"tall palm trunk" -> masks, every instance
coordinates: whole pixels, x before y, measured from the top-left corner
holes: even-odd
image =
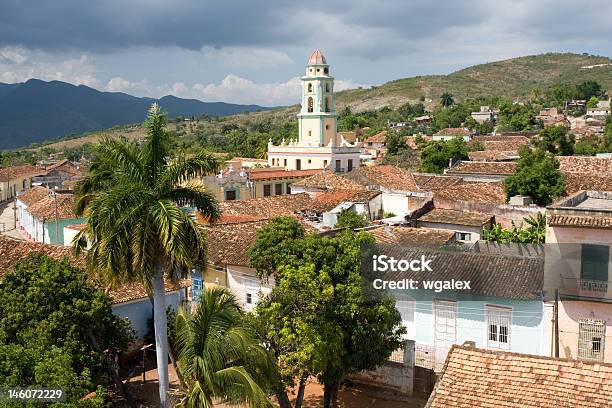
[[[155,263],[155,273],[153,279],[154,313],[154,324],[156,348],[156,353],[160,401],[160,407],[165,408],[169,408],[170,405],[168,395],[169,387],[168,364],[168,348],[167,327],[166,304],[164,281],[164,268],[161,262]]]

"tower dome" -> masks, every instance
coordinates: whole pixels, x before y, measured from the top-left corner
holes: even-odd
[[[320,50],[316,49],[311,55],[308,62],[308,65],[322,65],[327,64],[326,61],[325,57]]]

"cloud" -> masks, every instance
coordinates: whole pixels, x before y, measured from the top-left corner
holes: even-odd
[[[84,54],[74,58],[70,58],[55,62],[51,61],[40,61],[31,57],[32,51],[26,49],[22,47],[2,47],[0,50],[0,82],[11,83],[22,82],[32,78],[47,80],[56,80],[68,82],[78,85],[85,85],[95,87],[99,86],[99,82],[95,75],[95,69],[91,57]]]

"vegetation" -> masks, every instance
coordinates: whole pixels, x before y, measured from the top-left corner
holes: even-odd
[[[366,220],[364,215],[356,213],[353,209],[344,209],[337,215],[337,222],[334,228],[343,229],[351,229],[362,228],[366,226]]]
[[[540,149],[532,150],[524,146],[520,152],[520,157],[517,163],[515,174],[507,178],[504,182],[505,191],[508,198],[517,195],[524,195],[531,196],[534,202],[541,206],[545,206],[564,193],[565,185],[562,174],[559,170],[559,164],[552,154],[545,152]]]
[[[513,221],[510,229],[504,229],[500,224],[496,224],[490,229],[484,229],[484,239],[489,242],[510,243],[525,243],[542,244],[545,242],[546,230],[546,216],[542,213],[538,213],[536,217],[530,216],[524,219],[524,223],[528,225],[526,226],[517,227]]]
[[[87,216],[87,226],[78,236],[80,247],[90,241],[91,247],[87,254],[87,265],[90,271],[97,274],[104,280],[112,283],[119,282],[140,281],[152,290],[154,302],[154,323],[161,407],[168,407],[168,349],[164,277],[172,280],[179,279],[195,265],[203,264],[205,259],[205,245],[203,232],[181,207],[187,205],[197,209],[205,216],[215,220],[220,215],[216,201],[197,176],[216,171],[219,163],[210,155],[202,153],[189,156],[182,155],[169,159],[170,138],[165,129],[165,120],[155,103],[150,110],[146,126],[148,130],[144,143],[136,144],[121,140],[106,140],[96,146],[91,166],[85,178],[78,186],[77,213]]]
[[[299,380],[297,408],[303,395],[306,377],[316,376],[324,386],[324,408],[337,407],[338,388],[347,374],[373,368],[387,359],[392,352],[401,346],[401,336],[404,331],[393,299],[383,294],[378,298],[365,296],[360,273],[361,245],[374,243],[373,237],[369,233],[346,231],[332,238],[315,235],[305,235],[303,227],[291,216],[276,219],[258,232],[256,243],[248,252],[252,264],[262,277],[273,275],[276,284],[269,296],[257,305],[257,318],[265,342],[278,364],[281,380],[277,387],[277,397],[282,408],[292,407],[286,393],[286,386],[293,386],[295,378]]]
[[[549,126],[542,130],[534,144],[540,149],[557,155],[566,156],[570,156],[574,154],[575,146],[575,137],[568,133],[568,128],[563,125],[558,125],[554,126]]]
[[[224,288],[204,290],[197,307],[193,313],[181,307],[177,313],[173,338],[178,351],[178,364],[181,375],[190,389],[182,406],[197,408],[213,407],[213,399],[234,405],[245,404],[249,407],[273,407],[263,390],[274,376],[273,363],[267,351],[260,345],[260,341],[251,329],[233,295]]]
[[[420,171],[430,173],[442,173],[444,168],[448,167],[450,159],[459,159],[463,160],[468,158],[468,149],[467,144],[461,137],[457,137],[449,141],[435,141],[422,143],[420,147],[421,148],[420,155],[421,164]]]
[[[104,393],[99,392],[96,398],[87,402],[78,402],[82,397],[102,386],[106,386],[111,380],[111,373],[115,373],[114,358],[121,350],[125,350],[134,333],[128,323],[113,315],[111,300],[104,291],[91,286],[83,270],[70,266],[67,261],[56,261],[42,255],[32,255],[6,274],[0,287],[0,387],[58,387],[67,391],[66,407],[84,407],[103,402]]]

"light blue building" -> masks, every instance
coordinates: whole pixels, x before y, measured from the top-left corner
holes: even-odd
[[[414,340],[416,345],[416,365],[440,370],[452,345],[470,343],[479,348],[498,350],[537,355],[550,355],[551,314],[550,307],[543,302],[543,279],[544,263],[542,257],[533,257],[465,252],[448,252],[425,250],[405,250],[394,258],[420,259],[422,255],[431,260],[431,271],[420,272],[389,272],[384,278],[394,281],[411,279],[420,281],[419,289],[397,289],[390,291],[396,300],[396,306],[402,317],[402,321],[407,330],[406,339]],[[425,281],[451,282],[453,280],[470,282],[470,289],[457,288],[437,291],[423,288]]]

